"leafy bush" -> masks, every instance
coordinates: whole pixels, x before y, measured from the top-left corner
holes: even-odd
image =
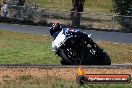
[[[122,29],[126,31],[132,32],[132,17],[125,17],[128,16],[132,16],[132,0],[113,0],[113,6],[114,12],[120,14],[118,15],[122,15],[118,17],[118,22],[122,25]]]
[[[119,14],[119,15],[132,16],[132,0],[113,0],[114,13],[115,12]]]

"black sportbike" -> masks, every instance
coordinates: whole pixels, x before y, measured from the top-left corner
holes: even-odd
[[[56,53],[56,54],[62,58],[61,64],[64,65],[111,65],[111,59],[107,53],[92,40],[87,34],[79,31],[74,30],[74,31],[72,30],[71,32],[69,29],[67,33],[64,32],[61,32],[63,33],[61,34],[66,36],[63,42],[61,42],[59,47],[57,48]],[[63,29],[62,29],[62,31],[65,31]]]

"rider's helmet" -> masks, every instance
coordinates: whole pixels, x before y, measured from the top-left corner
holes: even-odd
[[[59,23],[53,23],[51,27],[50,32],[51,36],[56,32],[58,32],[62,29],[61,28]]]
[[[52,26],[54,29],[59,29],[60,28],[60,24],[58,23],[53,23]]]

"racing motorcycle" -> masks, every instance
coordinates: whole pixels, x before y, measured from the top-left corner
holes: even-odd
[[[52,48],[55,53],[62,58],[62,61],[60,61],[62,65],[111,65],[111,59],[107,53],[93,41],[90,37],[92,35],[87,35],[86,33],[79,31],[81,30],[75,29],[65,28],[61,28],[61,30],[60,30],[55,33],[55,38],[52,34],[53,39],[52,44]],[[52,27],[51,28],[52,30]]]

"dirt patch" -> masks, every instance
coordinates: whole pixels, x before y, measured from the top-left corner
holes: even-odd
[[[9,44],[4,43],[0,42],[0,48],[6,48],[10,46]]]
[[[9,77],[11,79],[15,79],[21,76],[26,76],[24,75],[31,76],[36,78],[51,77],[55,77],[60,78],[66,80],[71,80],[75,81],[76,79],[77,74],[78,70],[78,68],[49,68],[51,69],[45,68],[0,68],[0,84],[2,84],[4,79],[2,78]],[[132,77],[132,69],[126,69],[122,68],[116,69],[106,69],[92,68],[88,68],[87,70],[86,68],[87,74],[130,74]]]

